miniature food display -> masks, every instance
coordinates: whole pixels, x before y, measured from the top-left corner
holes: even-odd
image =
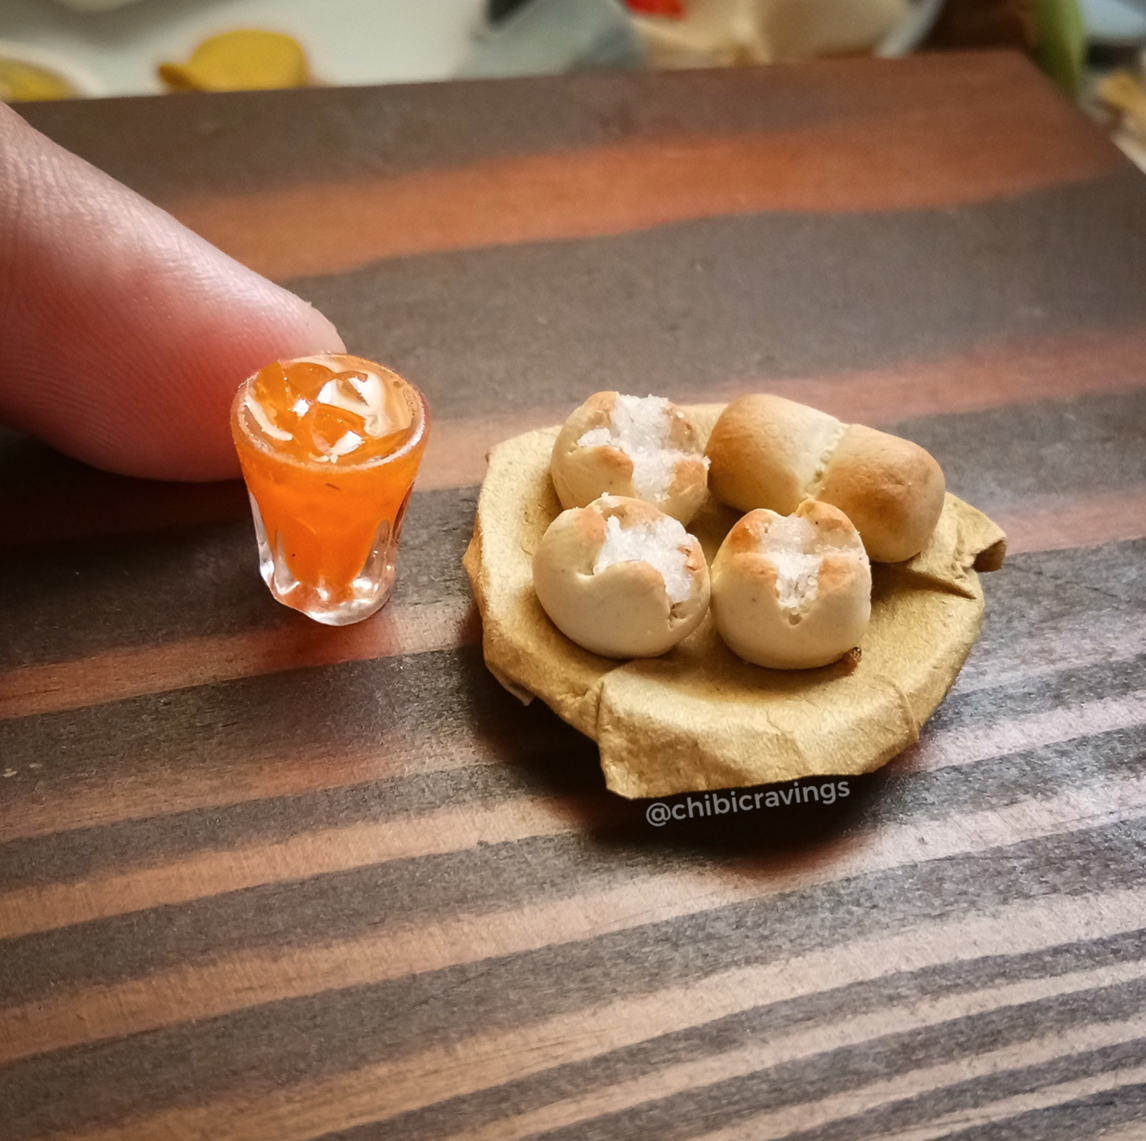
[[[539,697],[567,722],[597,742],[607,786],[624,797],[652,797],[789,780],[808,775],[857,774],[878,768],[918,738],[920,729],[950,688],[979,633],[985,603],[978,573],[1001,566],[1006,537],[987,517],[949,493],[922,551],[903,562],[870,564],[870,621],[862,632],[867,583],[860,545],[832,505],[791,503],[779,534],[759,540],[760,524],[709,494],[688,526],[713,566],[713,602],[692,631],[661,656],[608,659],[564,635],[539,601],[545,585],[535,586],[536,557],[562,507],[550,469],[555,444],[564,429],[554,427],[517,436],[493,448],[464,562],[482,618],[484,659],[497,680],[524,701]],[[831,664],[784,669],[753,664],[729,647],[718,630],[717,584],[747,546],[766,547],[777,575],[746,574],[758,584],[766,576],[772,618],[810,620],[820,604],[833,619],[844,658]],[[681,409],[705,443],[725,409],[714,405]],[[838,546],[809,538],[799,521],[838,528]],[[830,444],[837,422],[827,416],[816,429]],[[720,546],[739,525],[742,532],[719,558]],[[861,632],[861,655],[846,654]],[[573,565],[582,555],[561,555],[560,565]],[[746,636],[748,621],[725,626]],[[815,439],[802,452],[818,459]],[[664,593],[651,568],[647,580]]]
[[[240,387],[232,407],[232,432],[250,496],[259,545],[261,572],[275,599],[325,624],[342,625],[366,618],[384,604],[392,588],[400,527],[428,437],[429,413],[423,397],[412,384],[374,362],[342,353],[268,364]]]

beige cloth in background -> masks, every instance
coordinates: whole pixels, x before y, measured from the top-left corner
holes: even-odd
[[[532,587],[531,555],[560,507],[549,476],[549,459],[557,427],[521,435],[494,448],[479,500],[475,530],[464,560],[483,619],[483,648],[488,667],[508,689],[526,701],[536,694],[564,719],[598,743],[608,788],[625,797],[645,797],[775,782],[819,774],[853,774],[873,770],[911,744],[956,677],[981,628],[983,597],[976,571],[1001,566],[1005,543],[1003,532],[984,515],[950,494],[933,538],[921,554],[901,565],[873,564],[873,611],[860,659],[809,671],[772,671],[744,663],[723,645],[709,615],[695,632],[662,658],[619,663],[587,652],[565,638],[543,613]],[[701,540],[710,561],[738,514],[710,498],[689,529]],[[723,406],[688,408],[705,439]]]
[[[725,66],[787,62],[871,51],[910,14],[910,0],[684,0],[684,19],[640,18],[633,20],[649,63],[655,67]]]

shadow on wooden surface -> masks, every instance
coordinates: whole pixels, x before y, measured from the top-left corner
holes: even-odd
[[[144,480],[101,471],[66,456],[47,445],[28,436],[0,427],[0,486],[4,487],[3,525],[0,529],[0,547],[179,529],[210,523],[233,521],[245,517],[249,510],[246,492],[239,480],[215,483],[178,483]]]

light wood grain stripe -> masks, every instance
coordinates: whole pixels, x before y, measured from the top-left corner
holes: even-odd
[[[67,883],[24,889],[0,895],[0,939],[12,938],[77,923],[195,900],[273,883],[286,883],[393,861],[461,851],[477,846],[582,831],[589,813],[595,826],[632,814],[632,808],[617,799],[600,796],[591,798],[537,799],[521,797],[493,808],[470,804],[414,816],[312,831],[288,840],[201,852],[157,864]]]
[[[1020,1071],[1135,1039],[1146,1033],[1146,1016],[1120,1022],[1102,1023],[1075,1030],[1068,1042],[1055,1035],[944,1064],[916,1070],[818,1101],[758,1116],[736,1126],[696,1135],[698,1141],[775,1141],[790,1134],[842,1122],[961,1083],[1007,1071]],[[950,1134],[952,1127],[999,1120],[1042,1106],[1053,1105],[1146,1078],[1146,1064],[1047,1087],[961,1113],[933,1123],[933,1129],[915,1131],[914,1136],[927,1139]]]
[[[504,745],[485,740],[476,729],[457,735],[441,732],[430,749],[427,737],[416,739],[403,732],[390,732],[383,744],[354,751],[301,749],[287,756],[239,760],[238,764],[200,772],[164,772],[94,779],[73,793],[61,788],[45,798],[0,801],[0,837],[4,842],[169,815],[206,808],[225,808],[266,799],[329,791],[365,784],[380,783],[404,776],[448,772],[473,766],[505,764]],[[524,731],[516,740],[527,745],[529,740]],[[112,782],[116,795],[103,795]]]
[[[936,1141],[940,1138],[951,1137],[953,1131],[963,1131],[1009,1120],[1013,1122],[1011,1136],[1019,1137],[1022,1126],[1015,1120],[1023,1115],[1116,1091],[1146,1081],[1146,1066],[1130,1066],[1115,1069],[1092,1076],[1043,1086],[1030,1092],[967,1108],[935,1119],[927,1124],[881,1136],[880,1141]],[[1141,1141],[1145,1131],[1142,1122],[1138,1121],[1124,1128],[1105,1128],[1093,1122],[1102,1132],[1094,1135],[1104,1141]],[[1112,1105],[1118,1104],[1116,1095],[1102,1099]]]
[[[984,146],[983,125],[963,107],[954,105],[919,116],[909,107],[886,109],[861,132],[850,122],[808,123],[798,130],[716,137],[686,135],[482,160],[451,168],[311,182],[279,189],[182,197],[162,203],[181,222],[244,264],[275,280],[346,272],[381,259],[488,246],[614,235],[694,219],[772,211],[832,213],[945,208],[1014,197],[1053,186],[1067,185],[1126,169],[1119,154],[1064,119],[1065,132],[1016,134],[1007,148]]]
[[[1005,717],[992,722],[925,733],[924,737],[903,754],[900,764],[928,771],[959,765],[963,765],[1065,742],[1087,736],[1143,726],[1146,722],[1146,690],[1017,717]]]
[[[1146,651],[1146,618],[1114,607],[1094,612],[1079,612],[1066,630],[1053,623],[1040,624],[1038,629],[1019,631],[1011,638],[995,640],[990,634],[977,644],[957,680],[953,692],[964,694],[1051,677],[1065,670],[1082,670],[1096,666],[1128,665]],[[1097,584],[1091,589],[1102,591]]]
[[[441,1047],[251,1101],[227,1098],[193,1109],[170,1110],[133,1125],[132,1137],[145,1141],[188,1136],[217,1136],[225,1123],[235,1141],[248,1141],[273,1136],[282,1141],[306,1141],[330,1130],[379,1121],[444,1100],[588,1059],[780,1000],[785,1001],[883,977],[992,956],[1019,956],[1080,939],[1097,939],[1146,926],[1146,903],[1138,891],[1122,891],[1099,896],[1059,899],[1051,910],[1043,903],[1013,907],[993,916],[974,916],[849,943],[772,963],[727,971],[635,998],[623,997],[580,1011],[575,1021],[565,1015],[510,1031],[468,1038],[463,1051]],[[1143,964],[1133,963],[1022,982],[893,1007],[879,1013],[791,1034],[756,1048],[752,1069],[791,1058],[969,1013],[1141,977]],[[657,1070],[650,1078],[627,1082],[458,1135],[453,1141],[508,1141],[672,1092],[674,1079],[692,1085],[710,1060]],[[108,1130],[85,1134],[85,1141],[106,1141]]]
[[[886,1007],[878,1012],[760,1041],[745,1047],[677,1065],[666,1066],[634,1080],[617,1083],[585,1095],[550,1104],[540,1109],[478,1129],[457,1131],[441,1141],[514,1141],[630,1109],[699,1087],[748,1076],[791,1061],[809,1060],[820,1054],[934,1026],[1015,1005],[1140,979],[1146,974],[1145,964],[1132,963],[1099,970],[1075,972],[1050,979],[1040,979]],[[824,1124],[850,1102],[855,1113],[869,1110],[894,1099],[891,1091],[902,1090],[905,1096],[921,1096],[960,1073],[965,1061],[925,1071],[910,1070],[887,1082],[874,1083],[816,1103],[828,1112],[821,1119],[808,1122],[812,1106],[805,1104],[752,1120],[754,1141],[783,1136],[785,1132]],[[1072,1035],[1068,1051],[1058,1039],[1058,1050],[1076,1054],[1099,1045],[1120,1043],[1146,1029],[1146,1017],[1123,1023],[1087,1028]],[[1026,1065],[1040,1062],[1038,1043],[996,1052],[996,1059],[1026,1057],[1026,1047],[1035,1047]],[[725,1131],[704,1135],[723,1141]],[[987,1066],[987,1073],[1003,1066]]]
[[[316,830],[288,840],[203,852],[153,865],[117,871],[76,881],[21,889],[0,895],[0,939],[12,938],[84,922],[268,884],[301,880],[395,860],[460,851],[478,845],[566,833],[634,818],[639,809],[615,797],[598,796],[542,800],[520,797],[491,809],[474,804],[409,817]],[[1146,690],[986,724],[929,733],[904,756],[902,764],[919,772],[966,765],[1084,737],[1146,725]]]
[[[822,847],[802,865],[786,857],[763,883],[755,862],[746,872],[681,870],[639,878],[619,887],[584,892],[569,901],[545,902],[506,912],[464,916],[414,928],[398,928],[326,946],[308,947],[281,954],[261,950],[237,953],[209,964],[159,971],[155,975],[7,1009],[0,1024],[0,1063],[46,1051],[224,1014],[265,1003],[384,980],[593,937],[682,916],[890,868],[971,853],[1136,818],[1146,811],[1146,778],[1124,782],[1106,781],[1076,788],[1052,798],[939,822],[929,821],[886,828],[877,833],[850,834]]]
[[[1008,552],[1014,554],[1030,552],[1080,548],[1113,542],[1134,540],[1146,537],[1146,489],[1129,492],[1099,492],[1085,496],[1057,498],[1042,504],[1036,503],[998,513],[995,519],[1007,534]]]
[[[480,619],[471,598],[459,598],[441,602],[387,607],[372,620],[347,627],[327,627],[304,622],[284,628],[187,639],[160,645],[109,650],[75,661],[24,667],[0,675],[0,720],[84,707],[146,694],[338,663],[453,649],[480,641]]]

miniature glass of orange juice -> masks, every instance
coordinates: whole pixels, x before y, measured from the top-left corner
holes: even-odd
[[[426,400],[412,384],[374,362],[344,354],[329,354],[269,364],[241,385],[232,407],[232,431],[252,505],[262,575],[275,599],[327,625],[345,625],[365,619],[383,606],[392,591],[402,521],[428,437],[430,418]]]

